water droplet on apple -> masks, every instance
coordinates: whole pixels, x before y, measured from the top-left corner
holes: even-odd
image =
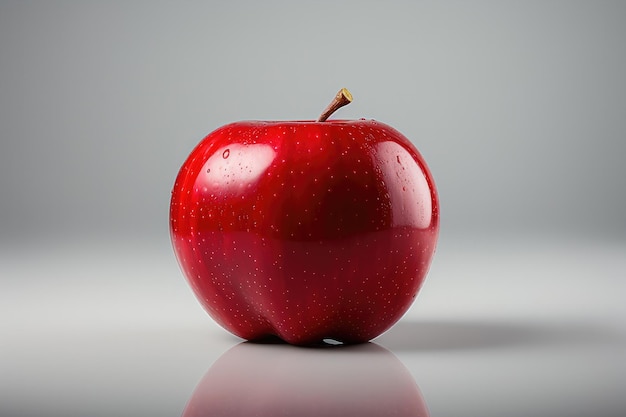
[[[223,153],[222,155],[224,159],[227,159],[228,158],[230,154],[230,150],[228,149],[226,149]]]

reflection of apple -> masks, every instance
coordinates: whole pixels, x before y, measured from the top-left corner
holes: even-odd
[[[183,413],[183,417],[288,416],[306,417],[335,416],[349,417],[354,416],[402,416],[425,417],[429,414],[418,387],[409,371],[391,352],[373,343],[351,346],[303,349],[284,344],[276,345],[257,344],[246,342],[231,348],[213,364],[196,388]]]
[[[439,227],[438,200],[433,180],[424,160],[412,143],[398,131],[382,122],[364,120],[277,122],[239,122],[222,127],[207,136],[192,152],[181,168],[172,191],[170,219],[172,241],[178,261],[198,300],[219,324],[236,335],[249,340],[275,335],[292,344],[315,344],[326,338],[348,343],[368,342],[390,328],[409,308],[423,283],[435,249]],[[346,102],[349,93],[337,95]]]

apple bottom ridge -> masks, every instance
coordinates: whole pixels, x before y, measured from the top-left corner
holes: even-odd
[[[358,234],[341,239],[301,241],[270,238],[253,232],[215,231],[196,232],[192,235],[173,234],[172,240],[179,263],[196,296],[210,316],[221,326],[237,336],[250,341],[261,341],[276,337],[293,345],[313,345],[332,340],[345,344],[364,343],[380,335],[398,321],[414,301],[428,271],[438,236],[436,230],[399,226],[383,230]]]

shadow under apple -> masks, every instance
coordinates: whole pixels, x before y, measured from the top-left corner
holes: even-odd
[[[256,343],[244,342],[233,347],[220,357],[210,368],[197,386],[186,406],[182,417],[233,416],[347,416],[380,416],[384,415],[424,417],[429,415],[426,405],[415,381],[409,371],[393,353],[374,343],[358,345],[302,348],[280,343]]]
[[[620,337],[607,329],[590,323],[519,321],[447,321],[443,320],[435,321],[419,321],[401,320],[375,341],[394,351],[469,350],[497,348],[558,345],[565,344],[570,346],[574,344],[605,343],[613,343]]]

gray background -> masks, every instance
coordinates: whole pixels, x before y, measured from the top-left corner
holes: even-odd
[[[625,237],[626,193],[624,189],[626,142],[626,2],[594,1],[460,2],[183,2],[1,1],[0,6],[0,231],[2,238],[85,235],[97,237],[103,233],[166,234],[169,192],[181,162],[202,137],[224,123],[244,119],[314,119],[341,86],[349,87],[356,101],[336,115],[342,118],[372,117],[396,127],[419,147],[433,171],[440,192],[443,235],[463,233],[518,232]]]
[[[168,214],[170,191],[181,163],[202,137],[223,124],[242,119],[314,119],[340,87],[350,88],[356,101],[336,114],[341,118],[374,118],[396,127],[418,146],[433,172],[441,198],[442,232],[434,262],[416,302],[398,324],[375,341],[398,357],[419,385],[432,416],[619,417],[626,415],[626,304],[626,189],[626,1],[408,1],[404,2],[332,1],[306,2],[0,1],[0,416],[179,416],[198,381],[223,353],[241,341],[211,322],[195,300],[176,263],[169,243]],[[359,375],[372,364],[366,361],[345,372],[348,382],[332,381],[338,389],[368,385]],[[318,356],[303,354],[303,368],[287,370],[299,376],[316,369]],[[341,362],[342,349],[332,352]]]

